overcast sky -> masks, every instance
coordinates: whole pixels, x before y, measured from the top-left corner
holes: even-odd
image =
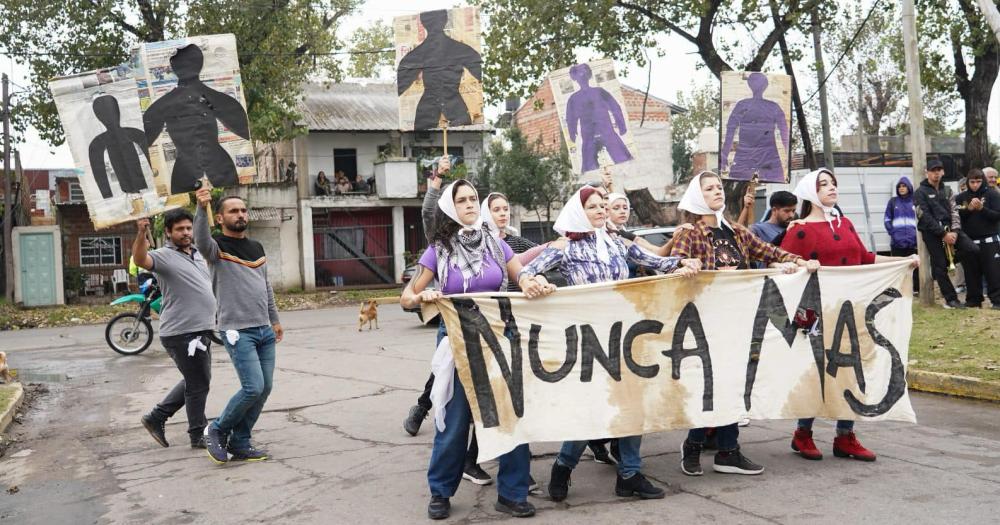
[[[693,85],[715,84],[715,78],[704,68],[699,68],[700,60],[693,45],[677,36],[663,35],[657,39],[659,50],[666,52],[662,58],[652,49],[649,54],[652,59],[649,87],[650,94],[674,102],[678,91],[689,91]],[[456,0],[413,0],[405,3],[409,9],[400,9],[398,0],[367,0],[358,13],[345,21],[341,27],[342,35],[350,35],[356,29],[369,24],[376,20],[382,20],[390,25],[394,16],[456,6]],[[73,162],[67,146],[53,147],[39,138],[35,130],[29,130],[25,143],[17,146],[21,153],[23,168],[72,168]],[[634,64],[619,64],[620,76],[623,83],[638,89],[646,89],[648,69]],[[0,69],[8,73],[14,83],[24,86],[29,82],[27,68],[16,64],[8,57],[0,55]],[[989,131],[992,142],[1000,142],[1000,121],[997,111],[1000,89],[994,86],[989,118]],[[796,69],[802,94],[805,98],[815,90],[816,82],[806,67],[797,64]],[[586,50],[579,50],[577,58],[582,61],[600,57]],[[840,134],[852,132],[847,128],[835,129],[833,133],[836,144]],[[780,72],[780,63],[775,58],[767,66]],[[503,108],[495,107],[486,113],[492,117]],[[825,57],[829,68],[834,58]]]

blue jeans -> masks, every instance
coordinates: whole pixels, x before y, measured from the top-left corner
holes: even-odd
[[[456,371],[454,375],[454,391],[453,396],[446,406],[445,427],[444,432],[435,430],[433,448],[427,475],[431,495],[449,498],[454,495],[461,481],[464,468],[472,414],[464,389]],[[522,502],[527,500],[530,472],[530,452],[527,445],[521,445],[498,458],[499,468],[497,476],[497,488],[499,496],[511,501]],[[438,334],[438,343],[446,334],[443,323]]]
[[[738,448],[738,444],[739,428],[737,422],[726,426],[716,427],[716,433],[719,451],[727,452],[732,451]],[[688,440],[693,443],[703,444],[706,439],[706,434],[707,428],[689,429]]]
[[[836,426],[837,430],[848,431],[853,431],[855,421],[851,420],[838,420]],[[798,421],[798,427],[808,430],[812,429],[815,418],[803,418]]]
[[[636,473],[640,472],[642,461],[640,451],[642,436],[619,437],[619,452],[621,460],[617,466],[619,474],[624,478],[629,478]],[[576,467],[582,454],[588,445],[589,441],[568,441],[563,443],[556,460],[558,464],[571,469]]]
[[[241,388],[230,400],[220,415],[212,424],[218,430],[227,436],[231,434],[228,445],[233,449],[241,449],[249,447],[252,430],[272,389],[275,360],[275,348],[276,338],[271,326],[261,326],[239,330],[239,338],[235,345],[230,344],[224,333],[220,334],[241,383]]]

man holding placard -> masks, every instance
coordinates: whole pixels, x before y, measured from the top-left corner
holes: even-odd
[[[132,258],[136,265],[154,273],[163,295],[163,305],[160,315],[160,336],[162,345],[175,363],[183,378],[152,411],[141,418],[142,425],[160,446],[169,447],[165,434],[165,422],[182,407],[186,407],[191,448],[205,448],[203,432],[207,424],[205,408],[211,377],[210,333],[215,327],[216,300],[211,291],[212,280],[206,260],[192,242],[193,217],[186,209],[174,209],[164,215],[165,229],[168,239],[164,247],[149,252],[149,219],[141,219],[137,222],[138,232],[133,245]]]
[[[275,360],[275,346],[283,337],[271,286],[267,279],[266,257],[261,243],[247,238],[248,210],[242,198],[235,196],[224,197],[219,203],[215,222],[220,224],[222,233],[213,237],[209,229],[207,210],[212,198],[210,189],[203,187],[196,192],[198,208],[195,218],[195,240],[212,269],[214,289],[218,300],[218,323],[225,347],[240,379],[241,389],[234,395],[218,418],[206,428],[205,433],[209,457],[220,465],[232,459],[242,461],[263,461],[269,454],[251,445],[251,433],[271,390]]]

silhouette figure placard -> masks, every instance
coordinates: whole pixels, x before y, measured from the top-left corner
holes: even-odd
[[[725,178],[737,180],[751,180],[756,176],[760,182],[788,183],[789,177],[791,99],[791,76],[753,72],[723,72],[721,86],[721,117],[720,174]]]
[[[582,174],[607,166],[617,165],[633,159],[635,150],[627,110],[612,59],[602,59],[558,70],[549,74],[549,81],[574,170]]]
[[[132,61],[143,110],[143,122],[157,189],[163,195],[176,194],[194,190],[199,180],[206,176],[215,187],[229,187],[254,181],[256,171],[234,35],[210,35],[153,43],[146,43],[133,49]]]
[[[483,123],[482,67],[479,12],[474,7],[429,11],[413,15],[395,18],[393,23],[396,51],[397,87],[399,98],[399,113],[400,129],[405,131],[442,128],[445,122],[451,127]]]
[[[171,207],[154,189],[153,172],[149,163],[136,84],[130,67],[124,65],[114,68],[102,69],[54,79],[49,84],[76,168],[77,177],[94,227],[100,229],[160,213]]]

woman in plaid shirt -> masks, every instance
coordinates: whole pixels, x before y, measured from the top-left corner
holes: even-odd
[[[706,171],[699,174],[692,180],[679,205],[685,213],[684,221],[694,223],[694,229],[677,231],[671,256],[684,259],[693,258],[701,261],[703,270],[733,270],[748,269],[751,262],[760,262],[772,268],[778,268],[793,274],[801,266],[812,272],[819,268],[819,262],[808,261],[761,240],[740,224],[730,223],[724,215],[725,199],[721,178],[715,173]],[[738,442],[739,426],[735,423],[717,428],[718,448],[713,467],[716,472],[751,475],[760,474],[765,469],[742,455]],[[700,462],[700,456],[706,437],[707,428],[691,429],[682,447],[682,470],[686,475],[699,476],[703,474]]]

